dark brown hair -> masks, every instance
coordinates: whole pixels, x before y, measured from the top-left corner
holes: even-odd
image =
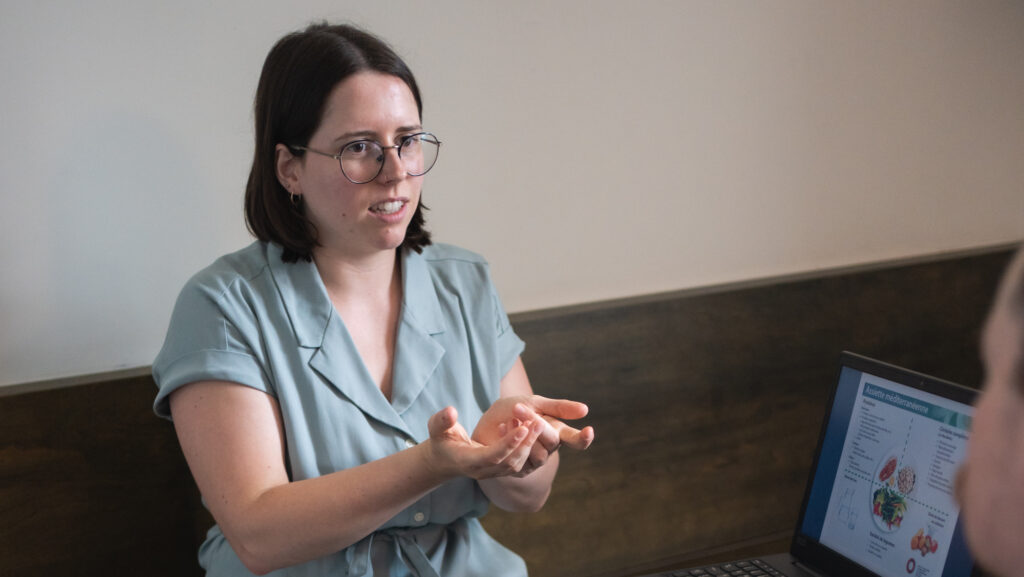
[[[402,80],[411,90],[422,120],[422,101],[414,76],[406,64],[386,43],[369,33],[352,26],[321,23],[287,35],[277,42],[267,55],[260,78],[255,99],[255,152],[245,194],[245,215],[248,228],[259,240],[274,242],[282,246],[284,262],[311,261],[313,248],[319,245],[316,229],[306,215],[301,197],[295,197],[295,203],[277,178],[275,146],[280,143],[290,147],[307,145],[320,123],[328,97],[338,84],[359,71],[372,71],[394,76]],[[419,252],[431,242],[423,214],[426,208],[420,201],[409,225],[402,246]],[[291,148],[300,157],[304,152]]]

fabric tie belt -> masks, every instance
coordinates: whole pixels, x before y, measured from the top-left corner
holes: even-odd
[[[348,566],[348,576],[353,577],[373,574],[373,567],[372,558],[374,541],[383,539],[394,543],[400,553],[397,557],[405,561],[407,567],[415,577],[440,577],[439,573],[430,563],[426,555],[414,538],[417,533],[424,533],[426,528],[399,529],[395,528],[376,531],[346,549],[346,559]],[[436,531],[445,531],[445,527],[436,525],[428,528]]]

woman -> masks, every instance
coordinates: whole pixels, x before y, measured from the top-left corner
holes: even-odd
[[[511,511],[535,511],[544,504],[557,469],[559,446],[585,449],[593,439],[593,429],[576,430],[561,421],[586,416],[584,404],[534,396],[519,356],[524,346],[512,330],[481,257],[455,247],[431,245],[419,199],[423,176],[433,166],[440,143],[421,126],[421,99],[413,76],[401,59],[378,39],[356,28],[323,24],[286,36],[268,53],[256,96],[256,149],[246,195],[246,221],[259,241],[218,261],[192,278],[179,296],[164,346],[152,368],[160,390],[154,405],[159,415],[172,416],[184,454],[207,506],[217,521],[200,550],[200,562],[210,575],[526,575],[523,561],[486,535],[477,519],[491,503]]]

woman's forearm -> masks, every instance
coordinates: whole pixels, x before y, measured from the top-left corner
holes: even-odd
[[[170,396],[170,405],[182,450],[206,504],[237,555],[252,572],[260,573],[322,557],[356,542],[442,483],[461,474],[450,459],[438,458],[436,434],[419,445],[369,463],[308,480],[291,482],[287,473],[283,426],[275,398],[260,391],[233,383],[206,381],[183,386]]]
[[[557,472],[559,460],[557,451],[549,457],[546,463],[525,477],[499,477],[480,480],[479,484],[482,490],[495,506],[510,512],[536,512],[542,508],[550,494],[552,484]]]
[[[232,518],[221,522],[222,529],[235,551],[250,570],[258,574],[311,560],[339,551],[360,540],[451,477],[434,470],[429,463],[427,442],[376,461],[320,477],[276,486],[267,490],[243,506],[233,508]]]

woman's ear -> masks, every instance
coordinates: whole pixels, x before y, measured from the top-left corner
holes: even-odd
[[[299,197],[302,193],[300,182],[298,176],[298,171],[301,170],[301,159],[293,154],[291,150],[286,146],[280,143],[275,146],[275,170],[277,178],[282,186],[292,195]]]

